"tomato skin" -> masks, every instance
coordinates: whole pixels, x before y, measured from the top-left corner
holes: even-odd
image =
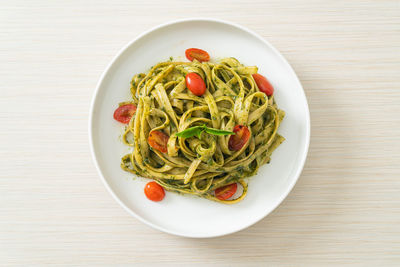
[[[196,72],[191,72],[186,75],[186,85],[189,90],[195,95],[197,96],[201,96],[205,93],[206,89],[206,86],[204,81],[199,74],[195,73]]]
[[[136,111],[137,107],[135,105],[131,104],[127,104],[125,105],[119,106],[114,112],[113,116],[115,120],[125,124],[129,123],[130,120]]]
[[[250,133],[249,129],[245,126],[241,125],[236,125],[233,130],[233,131],[235,134],[236,135],[231,135],[229,140],[228,145],[230,150],[237,151],[241,149],[248,141],[250,137]]]
[[[152,131],[149,133],[148,142],[151,147],[163,153],[166,153],[167,151],[167,145],[169,138],[170,137],[166,134],[160,131],[154,130],[156,131]]]
[[[274,89],[273,87],[267,79],[267,78],[260,74],[257,73],[252,75],[260,91],[265,93],[268,97],[269,96],[273,95],[274,91]]]
[[[157,202],[163,200],[165,193],[164,188],[155,182],[153,181],[151,182],[150,182],[145,185],[144,192],[147,198],[150,200]]]
[[[205,51],[201,49],[195,48],[190,48],[185,51],[186,58],[190,61],[194,61],[192,60],[196,59],[201,62],[205,62],[209,61],[210,57],[208,53]]]
[[[225,200],[231,197],[236,193],[237,189],[237,183],[233,183],[216,189],[215,191],[215,195],[218,199],[223,200]]]

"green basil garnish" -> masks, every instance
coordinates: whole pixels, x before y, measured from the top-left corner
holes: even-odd
[[[229,131],[212,128],[210,128],[205,125],[200,125],[202,126],[195,126],[184,130],[178,133],[176,133],[176,136],[184,138],[190,138],[188,137],[198,136],[199,139],[200,137],[202,132],[205,132],[214,135],[233,135],[236,133]]]

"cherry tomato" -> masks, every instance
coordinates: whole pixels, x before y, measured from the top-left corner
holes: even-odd
[[[267,79],[267,78],[257,73],[252,75],[260,91],[265,93],[268,97],[269,96],[273,95],[274,89],[273,87]]]
[[[196,59],[201,62],[204,62],[209,61],[210,57],[208,53],[205,51],[200,49],[194,48],[190,48],[186,50],[185,53],[186,56],[189,61],[194,61],[192,60]]]
[[[205,93],[206,89],[206,86],[204,81],[199,74],[193,72],[186,74],[186,85],[189,90],[195,95],[197,96],[201,96]]]
[[[225,200],[231,197],[236,193],[237,189],[237,183],[233,183],[216,189],[215,191],[215,195],[218,199],[223,200]]]
[[[160,201],[164,198],[165,194],[164,188],[155,182],[153,181],[151,182],[150,182],[145,185],[144,192],[146,196],[149,200],[156,201],[156,202]]]
[[[248,141],[250,137],[250,133],[249,129],[245,126],[241,125],[236,125],[233,130],[233,131],[235,134],[236,135],[231,135],[228,143],[229,149],[232,150],[237,151],[241,149]]]
[[[167,152],[167,145],[169,138],[170,137],[166,134],[160,131],[154,130],[156,131],[151,131],[148,138],[148,142],[151,147],[158,150],[159,151],[165,153]]]
[[[113,114],[115,120],[119,121],[119,122],[127,124],[130,120],[136,111],[136,106],[132,104],[127,104],[119,107],[115,110],[114,115]]]

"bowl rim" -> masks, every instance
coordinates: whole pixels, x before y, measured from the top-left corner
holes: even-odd
[[[199,17],[195,18],[190,18],[178,19],[166,22],[153,27],[143,32],[123,46],[107,65],[98,82],[90,104],[88,130],[91,155],[100,178],[107,190],[118,203],[133,217],[157,230],[173,235],[192,238],[210,238],[223,236],[235,233],[245,229],[255,224],[263,219],[272,212],[279,206],[292,190],[297,182],[302,172],[307,158],[310,141],[310,113],[307,100],[304,89],[298,77],[291,66],[281,53],[266,40],[255,32],[245,27],[233,22],[220,19],[204,17]],[[293,75],[294,73],[295,81],[301,89],[305,100],[306,118],[306,139],[304,145],[304,151],[301,157],[301,161],[294,175],[295,177],[276,203],[272,208],[261,217],[242,226],[237,229],[218,234],[208,235],[198,235],[184,234],[174,231],[166,229],[143,218],[137,214],[123,203],[111,188],[101,171],[99,163],[97,159],[93,139],[94,110],[100,89],[106,75],[114,64],[119,58],[132,44],[156,30],[175,24],[185,23],[187,22],[211,22],[223,24],[237,28],[251,35],[262,42],[274,52]]]

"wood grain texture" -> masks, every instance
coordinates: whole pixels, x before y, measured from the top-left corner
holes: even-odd
[[[400,266],[400,1],[197,1],[146,1],[2,1],[0,11],[0,229],[0,265],[88,265],[93,266],[120,265],[269,266],[326,266],[330,265]],[[196,16],[205,16],[230,20],[253,29],[274,45],[291,63],[303,84],[310,106],[312,128],[309,155],[302,175],[289,197],[268,217],[246,230],[221,238],[199,240],[176,237],[153,230],[127,214],[111,197],[100,182],[90,155],[87,131],[89,104],[97,82],[103,70],[120,48],[144,30],[170,20]]]

